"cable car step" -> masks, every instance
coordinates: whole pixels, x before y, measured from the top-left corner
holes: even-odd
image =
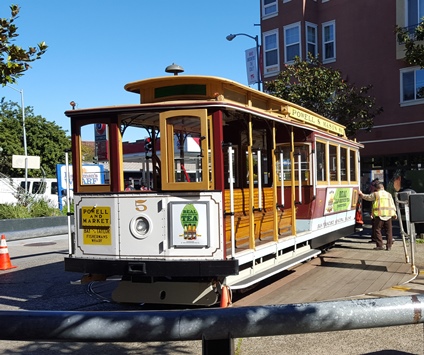
[[[288,269],[294,266],[312,258],[320,254],[322,252],[316,249],[312,249],[297,256],[283,262],[270,268],[253,275],[247,277],[239,281],[234,284],[227,284],[232,289],[242,289],[250,286],[256,283],[272,276],[280,272]]]

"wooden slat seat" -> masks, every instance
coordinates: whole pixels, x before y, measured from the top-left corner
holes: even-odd
[[[248,247],[250,232],[249,189],[234,189],[234,230],[236,241],[236,247],[240,248],[244,248]],[[273,240],[274,232],[274,224],[273,219],[275,207],[273,201],[273,192],[272,188],[264,188],[262,192],[262,211],[254,211],[254,225],[255,241],[263,240],[264,238]],[[286,210],[277,212],[278,224],[278,235],[287,234],[291,234],[291,209],[284,209]],[[231,219],[228,214],[225,221],[227,248],[231,243]],[[230,213],[230,195],[228,189],[225,194],[225,212]],[[255,189],[255,198],[254,203],[255,207],[259,206],[257,195],[257,189]]]

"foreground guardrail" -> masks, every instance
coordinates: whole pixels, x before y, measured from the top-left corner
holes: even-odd
[[[36,218],[14,219],[0,219],[0,234],[5,234],[8,241],[43,237],[61,234],[68,234],[68,216],[58,216],[56,217],[42,217]],[[72,215],[71,220],[72,227],[74,223],[74,219]]]
[[[371,328],[424,323],[424,296],[413,295],[378,299],[364,299],[298,304],[249,307],[166,311],[118,312],[67,312],[45,311],[0,311],[0,340],[99,342],[146,342],[203,340],[203,354],[215,353],[226,354],[233,354],[234,338],[256,337]]]

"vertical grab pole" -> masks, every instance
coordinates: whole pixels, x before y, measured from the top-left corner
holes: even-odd
[[[146,187],[149,189],[153,188],[151,187],[150,170],[150,162],[148,158],[147,157],[146,155],[146,174],[147,172],[146,177],[147,175],[146,182]]]
[[[262,209],[262,178],[261,159],[261,151],[262,150],[258,149],[257,154],[257,165],[258,175],[257,173],[258,179],[258,208],[260,212]]]
[[[313,186],[313,194],[314,198],[315,198],[317,194],[316,189],[317,191],[317,171],[316,167],[317,167],[316,155],[315,153],[316,149],[313,149],[312,154],[312,163],[313,181],[311,181],[311,182]]]
[[[281,189],[281,205],[284,206],[284,170],[284,166],[283,153],[281,150],[280,155],[280,171]]]
[[[147,189],[146,171],[146,161],[145,159],[142,163],[142,168],[143,166],[142,173],[143,185],[145,185]]]
[[[298,201],[301,205],[302,201],[302,189],[301,172],[301,155],[299,152],[298,157],[298,176],[299,190],[299,194]]]
[[[254,177],[253,154],[253,148],[252,150],[253,142],[253,137],[252,118],[249,113],[248,129],[249,135],[249,143],[247,148],[248,156],[248,168],[249,198],[249,248],[254,250],[255,246],[255,222],[254,207],[255,209],[254,202],[254,190],[255,192],[254,183]]]
[[[231,255],[234,256],[235,254],[235,245],[234,224],[234,184],[233,165],[233,161],[234,151],[231,145],[228,148],[229,175],[229,179],[230,197],[230,217],[231,229],[230,233],[231,243]]]
[[[290,198],[291,202],[290,203],[292,211],[291,226],[292,224],[292,234],[296,236],[296,222],[297,210],[295,207],[296,198],[295,193],[295,169],[294,152],[295,148],[294,139],[294,132],[293,127],[291,127],[290,148],[290,171],[291,191]]]
[[[66,149],[65,153],[65,157],[66,175],[66,189],[67,193],[66,197],[67,207],[67,214],[68,234],[68,242],[69,254],[72,254],[72,249],[71,233],[72,235],[71,228],[71,223],[70,202],[70,177],[68,152]]]

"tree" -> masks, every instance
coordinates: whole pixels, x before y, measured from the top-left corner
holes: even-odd
[[[285,69],[281,72],[276,80],[265,83],[266,89],[270,94],[292,102],[309,109],[327,118],[346,126],[346,134],[350,137],[354,136],[359,129],[371,129],[374,121],[374,117],[381,113],[383,109],[375,106],[375,98],[368,95],[368,91],[373,87],[370,85],[358,88],[344,81],[340,72],[336,70],[322,65],[317,58],[310,56],[308,61],[301,61],[297,56],[293,65],[286,65]]]
[[[70,140],[65,131],[53,122],[49,122],[43,117],[34,115],[32,107],[25,107],[25,120],[27,144],[28,156],[40,156],[40,164],[42,171],[38,170],[28,169],[28,177],[41,177],[45,173],[46,177],[56,177],[56,164],[64,163],[65,160],[64,151],[71,146]],[[21,107],[16,103],[10,101],[6,102],[3,97],[0,102],[0,146],[2,150],[0,153],[0,172],[11,177],[20,177],[25,175],[23,169],[12,169],[12,155],[24,155],[23,140],[22,114]]]
[[[10,19],[4,18],[0,18],[0,81],[3,86],[15,83],[17,78],[23,75],[24,72],[30,68],[29,62],[30,63],[41,58],[41,56],[47,51],[47,46],[44,41],[40,43],[35,47],[30,47],[26,50],[12,43],[17,36],[18,38],[17,28],[14,23],[18,16],[20,9],[19,5],[10,5],[11,15]]]
[[[424,21],[417,25],[417,26],[412,33],[408,28],[396,26],[395,32],[397,36],[398,42],[405,45],[405,59],[408,64],[413,65],[417,65],[423,68],[424,66],[424,45],[421,43],[417,43],[424,40]]]

